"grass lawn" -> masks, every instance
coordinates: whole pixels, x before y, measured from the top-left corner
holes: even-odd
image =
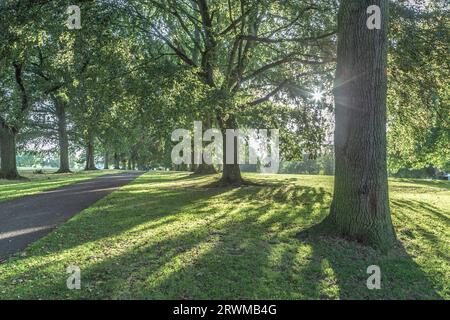
[[[266,184],[262,186],[249,186],[235,189],[206,187],[216,176],[192,177],[185,173],[148,173],[98,202],[31,246],[24,252],[0,265],[0,299],[28,298],[65,299],[129,299],[133,298],[154,299],[367,299],[413,299],[450,298],[449,234],[450,214],[450,201],[449,182],[427,183],[409,180],[390,180],[391,209],[399,240],[399,246],[384,255],[367,247],[337,239],[323,238],[312,240],[298,240],[295,236],[298,232],[320,221],[329,211],[333,177],[293,175],[264,176],[247,174],[246,178]],[[366,285],[368,265],[379,265],[382,273],[382,290],[368,290]],[[66,285],[66,269],[70,264],[81,267],[81,290],[67,290]]]
[[[37,193],[75,183],[85,180],[91,179],[101,175],[119,172],[119,170],[112,170],[82,171],[72,173],[56,174],[47,170],[42,174],[34,174],[32,169],[18,172],[24,177],[28,179],[22,180],[8,180],[0,179],[0,201],[10,200],[16,198]]]

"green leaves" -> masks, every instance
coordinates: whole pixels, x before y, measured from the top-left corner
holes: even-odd
[[[414,168],[421,168],[431,166],[443,169],[448,166],[450,138],[450,115],[449,111],[450,93],[448,86],[449,69],[447,60],[448,43],[450,43],[449,20],[444,18],[446,10],[443,2],[437,1],[427,5],[418,3],[412,7],[405,7],[394,6],[391,30],[391,47],[390,56],[388,105],[389,109],[388,128],[388,141],[389,163],[390,169],[394,172],[403,167]]]

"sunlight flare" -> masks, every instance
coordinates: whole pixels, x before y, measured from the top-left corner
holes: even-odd
[[[322,101],[324,95],[324,91],[321,90],[316,88],[312,94],[311,93],[312,97],[311,100],[312,100],[317,103]]]

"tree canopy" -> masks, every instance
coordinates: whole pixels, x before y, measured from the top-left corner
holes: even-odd
[[[162,165],[170,167],[171,133],[176,128],[192,128],[193,121],[203,121],[205,128],[276,128],[280,130],[282,160],[303,160],[306,154],[311,160],[321,154],[328,154],[333,128],[333,79],[336,66],[337,20],[338,0],[306,1],[233,0],[221,1],[196,0],[188,1],[120,1],[110,0],[88,1],[8,1],[0,4],[0,128],[10,144],[5,143],[3,176],[16,176],[17,172],[7,170],[8,154],[17,152],[6,146],[18,144],[19,150],[53,152],[62,159],[81,153],[87,161],[86,168],[95,169],[95,162],[114,159],[143,168]],[[435,167],[448,171],[449,147],[449,126],[448,51],[449,35],[448,4],[444,1],[396,1],[391,3],[391,22],[389,47],[388,134],[388,162],[391,173],[403,168]],[[79,5],[81,14],[81,29],[68,29],[68,5]],[[223,167],[223,178],[240,179],[239,168],[229,168]]]

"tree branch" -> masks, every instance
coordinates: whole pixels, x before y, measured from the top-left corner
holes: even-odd
[[[24,112],[28,109],[28,105],[29,105],[28,101],[28,97],[23,83],[22,74],[22,64],[14,60],[13,64],[15,71],[15,79],[21,93],[21,111]]]
[[[324,34],[316,36],[311,37],[299,38],[293,38],[277,39],[273,39],[266,37],[261,37],[250,35],[241,35],[242,39],[249,41],[252,41],[266,43],[273,43],[294,42],[305,42],[314,41],[330,37],[336,34],[337,32],[338,31],[334,30]]]
[[[289,80],[287,79],[284,80],[284,81],[280,83],[277,87],[265,96],[248,103],[249,106],[254,106],[262,103],[268,100],[273,96],[275,95],[280,91],[288,84]]]

